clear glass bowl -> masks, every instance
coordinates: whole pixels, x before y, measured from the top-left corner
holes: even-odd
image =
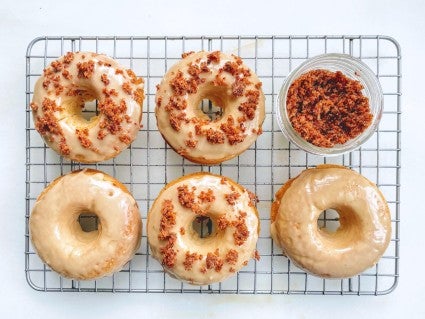
[[[376,76],[368,66],[361,61],[349,55],[343,54],[332,53],[316,56],[304,62],[289,74],[281,89],[278,99],[277,120],[281,130],[288,139],[300,148],[310,153],[325,156],[335,156],[350,152],[359,147],[371,137],[378,125],[382,115],[383,105],[383,96],[380,84]],[[359,135],[343,144],[334,145],[332,148],[319,147],[308,142],[299,135],[293,128],[287,114],[286,107],[287,93],[293,81],[306,72],[318,69],[325,69],[333,72],[340,71],[346,76],[352,79],[359,81],[364,87],[362,91],[363,95],[369,99],[370,112],[373,116],[371,125]]]

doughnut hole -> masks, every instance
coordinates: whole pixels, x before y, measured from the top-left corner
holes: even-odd
[[[202,239],[207,238],[211,236],[215,233],[217,228],[215,223],[210,217],[206,216],[200,216],[202,217],[197,217],[193,220],[192,224],[192,228],[198,236]]]
[[[193,105],[198,105],[199,113],[199,117],[213,121],[219,121],[223,116],[227,104],[227,90],[223,87],[210,87],[206,89],[205,88],[204,92],[200,92],[200,98],[198,102]]]
[[[72,226],[70,230],[72,234],[76,237],[76,239],[84,243],[89,243],[95,240],[100,236],[102,228],[101,222],[98,216],[94,213],[84,209],[77,212],[72,222]]]
[[[362,227],[360,218],[357,215],[350,207],[343,206],[334,209],[330,208],[324,211],[318,216],[317,225],[321,239],[328,245],[337,249],[343,249],[350,246],[354,242],[361,240],[366,235],[362,233]]]
[[[203,99],[200,104],[200,108],[203,113],[208,117],[210,121],[215,121],[221,119],[223,112],[223,110],[221,106],[216,106],[211,100],[207,99]]]
[[[322,212],[321,213],[317,221],[318,228],[322,231],[326,231],[328,233],[334,233],[339,229],[340,225],[340,217],[338,211],[337,211],[333,209],[328,209]]]
[[[95,214],[88,212],[82,212],[78,217],[78,222],[80,225],[81,229],[83,232],[87,232],[98,231],[98,226],[99,220],[96,214]]]
[[[62,103],[63,111],[63,117],[73,122],[78,126],[87,126],[96,125],[98,118],[99,111],[98,110],[98,105],[97,94],[89,88],[80,87],[75,90],[79,93],[75,96],[71,96],[63,99]]]

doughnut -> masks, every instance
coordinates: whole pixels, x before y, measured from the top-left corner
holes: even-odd
[[[223,281],[249,263],[250,258],[260,258],[255,248],[259,232],[259,219],[255,204],[255,196],[238,184],[228,178],[208,173],[195,173],[180,178],[166,185],[154,202],[148,214],[147,227],[147,235],[152,256],[160,262],[167,273],[177,279],[195,285],[203,285]],[[211,236],[202,239],[192,226],[193,221],[200,218],[210,218],[213,224]]]
[[[158,129],[166,141],[174,150],[187,159],[193,162],[203,164],[217,164],[237,156],[252,145],[262,131],[262,125],[265,115],[265,99],[261,88],[262,84],[254,72],[247,67],[238,56],[229,56],[219,51],[209,52],[202,51],[197,53],[191,52],[183,54],[181,60],[170,68],[157,88],[155,111]],[[212,121],[200,108],[202,99],[208,99],[216,106],[221,108],[222,116]]]
[[[56,179],[45,188],[37,199],[29,219],[30,238],[35,249],[42,261],[59,274],[70,279],[81,280],[91,280],[106,276],[120,270],[134,255],[140,245],[142,226],[139,210],[136,202],[125,186],[112,177],[102,172],[90,168],[72,172]],[[77,218],[82,214],[95,214],[98,218],[98,224],[97,229],[89,232],[83,230]]]
[[[35,85],[33,97],[30,106],[32,110],[35,129],[40,133],[46,144],[62,156],[72,160],[87,163],[103,161],[114,157],[129,146],[139,131],[142,114],[142,105],[144,98],[143,79],[137,77],[133,71],[122,66],[112,59],[104,55],[88,52],[68,53],[54,61],[45,69]],[[82,115],[85,102],[98,100],[97,108],[98,114],[87,121]]]
[[[360,273],[376,264],[387,248],[391,238],[391,218],[389,209],[384,197],[375,184],[356,172],[339,165],[320,165],[316,168],[304,170],[301,174],[285,183],[277,192],[271,210],[271,234],[274,241],[282,248],[285,255],[297,266],[312,274],[325,278],[344,278],[351,277]],[[320,214],[327,209],[335,209],[339,214],[340,227],[334,232],[328,231],[324,228],[318,228],[317,221]]]

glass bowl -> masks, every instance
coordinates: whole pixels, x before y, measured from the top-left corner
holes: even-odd
[[[278,97],[277,120],[281,130],[288,139],[300,148],[307,152],[318,155],[325,156],[337,156],[354,150],[359,147],[369,139],[373,134],[378,125],[382,115],[383,105],[383,96],[380,84],[376,76],[370,68],[363,62],[349,55],[345,54],[330,53],[317,56],[310,59],[304,62],[291,72],[286,79],[282,87]],[[371,125],[367,128],[359,135],[343,144],[338,144],[329,148],[316,146],[308,142],[297,133],[293,128],[287,114],[286,103],[288,90],[295,79],[307,72],[315,69],[322,69],[334,72],[340,71],[349,78],[359,81],[363,87],[362,94],[369,99],[369,103],[370,111],[373,117]]]

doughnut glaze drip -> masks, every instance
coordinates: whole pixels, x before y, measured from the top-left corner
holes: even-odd
[[[110,58],[104,55],[88,52],[68,53],[54,61],[45,69],[35,85],[33,99],[31,105],[35,127],[49,146],[63,156],[72,160],[89,163],[102,161],[114,157],[126,148],[136,137],[139,130],[142,113],[142,104],[144,99],[143,80],[137,77],[132,70],[126,69]],[[87,120],[81,115],[85,103],[95,100],[99,101],[97,107],[98,115]]]
[[[391,237],[391,220],[389,208],[384,197],[375,184],[356,172],[341,166],[333,165],[321,165],[314,169],[305,170],[297,177],[287,182],[276,194],[276,199],[272,206],[271,213],[271,234],[274,241],[283,248],[284,253],[297,265],[307,271],[320,277],[335,278],[344,278],[353,276],[376,264],[387,248]],[[339,214],[340,227],[333,233],[318,227],[317,221],[321,213],[327,209],[335,209]]]
[[[258,257],[255,248],[259,231],[259,222],[257,212],[253,200],[253,195],[239,185],[227,178],[207,173],[196,173],[181,178],[167,185],[161,192],[155,201],[148,215],[147,232],[152,255],[156,259],[163,265],[165,271],[177,279],[196,285],[203,285],[221,281],[232,275],[246,265],[251,258]],[[212,234],[208,237],[202,239],[192,227],[193,221],[199,218],[210,218],[213,224]]]
[[[265,116],[264,103],[265,98],[261,88],[262,84],[252,70],[247,67],[238,56],[229,56],[218,51],[210,52],[201,51],[196,53],[192,52],[184,54],[182,60],[170,68],[157,88],[155,113],[156,113],[158,129],[171,147],[181,155],[190,160],[197,163],[216,164],[235,157],[251,146],[262,132],[262,125]],[[221,107],[222,115],[212,121],[200,108],[202,99],[208,99],[216,106]]]

